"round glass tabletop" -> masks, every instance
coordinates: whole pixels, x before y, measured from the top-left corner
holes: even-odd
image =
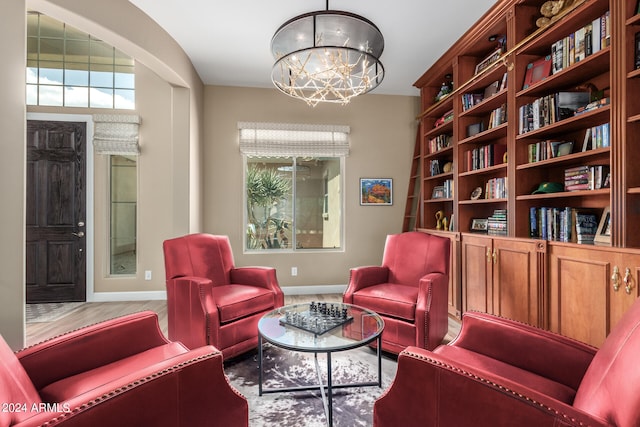
[[[258,330],[263,339],[279,347],[295,351],[308,352],[323,352],[342,351],[356,348],[374,341],[382,332],[384,328],[384,321],[377,313],[361,307],[343,303],[312,303],[307,303],[284,306],[265,314],[258,323]]]

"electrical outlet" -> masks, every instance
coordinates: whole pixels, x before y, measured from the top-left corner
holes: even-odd
[[[293,276],[297,276],[298,272],[297,267],[292,267],[291,270],[291,275]]]
[[[152,280],[152,271],[150,270],[146,270],[145,273],[145,280],[150,281],[148,280]]]

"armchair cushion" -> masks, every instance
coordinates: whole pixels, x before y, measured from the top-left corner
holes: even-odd
[[[115,379],[122,378],[134,372],[149,368],[153,370],[155,365],[186,352],[186,348],[182,344],[175,342],[160,347],[156,347],[143,352],[109,364],[62,379],[48,385],[40,390],[40,395],[44,402],[61,402],[94,390]]]
[[[367,308],[380,314],[405,320],[409,322],[415,322],[415,316],[416,306],[418,295],[418,287],[405,285],[386,283],[382,283],[377,285],[364,288],[354,294],[353,299],[353,304]]]
[[[221,323],[225,323],[232,322],[241,318],[268,310],[275,306],[274,295],[270,290],[259,287],[236,284],[231,284],[218,287],[213,287],[212,290],[218,309]]]

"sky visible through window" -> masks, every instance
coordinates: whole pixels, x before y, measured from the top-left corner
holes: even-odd
[[[34,12],[27,12],[28,27],[26,80],[27,105],[128,109],[135,109],[135,87],[134,60],[106,43],[47,16]]]

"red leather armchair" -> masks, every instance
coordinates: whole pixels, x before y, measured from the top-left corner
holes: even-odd
[[[164,241],[163,245],[166,275],[169,338],[184,343],[189,349],[211,344],[221,350],[225,358],[233,357],[257,347],[258,341],[257,324],[262,315],[284,304],[284,296],[278,282],[275,269],[268,267],[235,267],[231,248],[228,237],[205,234],[192,234]]]
[[[383,317],[385,325],[382,337],[382,349],[397,354],[409,345],[432,349],[440,344],[448,329],[448,297],[450,240],[442,237],[420,232],[407,232],[387,236],[381,266],[360,267],[351,269],[349,284],[343,296],[343,301],[373,310]]]
[[[141,312],[111,320],[77,330],[13,353],[4,340],[0,340],[0,426],[78,426],[105,427],[122,426],[185,427],[218,425],[244,427],[248,426],[248,405],[246,399],[233,389],[223,372],[223,356],[218,350],[210,346],[189,350],[179,343],[166,341],[158,326],[157,315],[152,312]]]
[[[640,352],[640,299],[630,309],[612,331],[600,349],[531,326],[485,314],[465,313],[460,335],[448,345],[440,346],[432,352],[410,347],[399,355],[396,377],[391,387],[374,404],[374,427],[483,426],[555,427],[564,426],[605,426],[628,427],[640,426],[640,369],[638,363]]]

